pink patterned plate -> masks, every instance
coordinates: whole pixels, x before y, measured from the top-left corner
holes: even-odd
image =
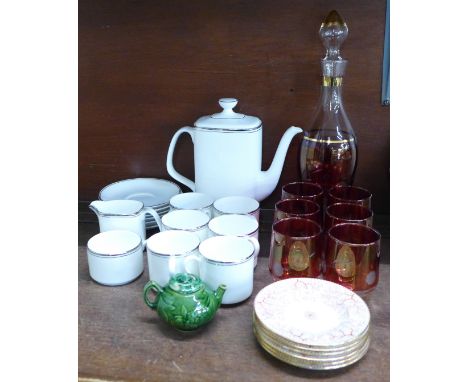
[[[254,299],[254,310],[257,318],[265,328],[280,337],[302,345],[330,348],[337,347],[360,340],[368,329],[370,318],[370,312],[365,302],[355,293],[350,290],[335,283],[315,278],[291,278],[275,282],[262,289]]]

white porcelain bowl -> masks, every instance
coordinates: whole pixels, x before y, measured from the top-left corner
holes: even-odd
[[[243,196],[228,196],[217,199],[214,203],[213,208],[214,216],[219,216],[225,214],[248,214],[254,216],[259,223],[259,216],[260,206],[258,201],[252,198]]]
[[[170,200],[170,206],[172,210],[179,210],[184,209],[195,210],[199,210],[207,214],[211,219],[212,215],[212,207],[214,200],[210,195],[202,193],[194,192],[188,192],[175,195]]]
[[[209,237],[209,231],[208,224],[210,220],[209,216],[205,213],[199,210],[172,210],[161,218],[164,230],[181,230],[195,233],[199,238],[200,242]]]
[[[111,230],[94,235],[87,243],[87,256],[90,275],[92,279],[101,284],[111,286],[124,285],[134,280],[140,276],[144,269],[143,254],[143,244],[140,236],[134,232],[123,230]]]

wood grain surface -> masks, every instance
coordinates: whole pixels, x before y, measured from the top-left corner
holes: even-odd
[[[165,164],[168,146],[172,136],[179,127],[192,124],[200,116],[219,111],[217,100],[221,97],[235,97],[239,99],[238,111],[261,118],[263,122],[263,170],[269,166],[283,132],[291,125],[307,128],[319,96],[320,84],[320,61],[324,51],[317,33],[321,22],[331,9],[337,9],[349,25],[349,36],[342,49],[342,55],[350,61],[344,83],[344,99],[347,111],[358,138],[359,160],[355,183],[371,190],[374,194],[374,209],[376,213],[389,213],[389,108],[380,105],[382,62],[386,0],[255,0],[195,1],[183,0],[162,1],[152,0],[80,0],[79,5],[79,129],[78,133],[79,175],[79,200],[93,201],[103,186],[117,180],[138,177],[153,177],[169,179]],[[175,167],[183,174],[193,179],[193,150],[189,137],[183,136],[175,153]],[[298,179],[298,151],[301,137],[296,137],[291,143],[279,185]],[[280,195],[279,188],[261,204],[265,208],[271,208]]]
[[[248,300],[233,307],[223,307],[219,309],[213,321],[207,326],[195,333],[185,334],[174,330],[159,319],[156,313],[145,305],[142,298],[143,285],[148,281],[147,267],[140,278],[128,285],[117,287],[105,287],[93,282],[89,276],[86,255],[86,247],[78,247],[79,267],[79,367],[79,378],[84,381],[245,381],[305,381],[311,379],[333,381],[386,382],[389,378],[389,265],[381,265],[379,285],[367,301],[371,312],[371,343],[367,354],[355,364],[340,370],[321,372],[297,368],[284,363],[271,356],[258,345],[252,331],[253,299],[260,289],[272,282],[267,266],[267,258],[259,258],[254,279],[254,292]]]

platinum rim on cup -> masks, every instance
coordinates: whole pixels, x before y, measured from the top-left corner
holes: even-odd
[[[211,218],[212,216],[212,208],[214,200],[210,195],[202,193],[196,192],[186,192],[188,193],[183,193],[173,196],[170,200],[170,210],[198,210],[203,212]]]
[[[218,235],[250,236],[258,238],[258,233],[259,225],[257,221],[254,217],[250,215],[230,214],[218,216],[210,220],[208,227],[213,234]]]
[[[131,282],[137,278],[142,274],[144,268],[143,257],[143,244],[140,235],[130,231],[122,230],[111,230],[94,235],[87,243],[87,255],[90,277],[99,284],[110,286],[114,286],[123,285]]]
[[[161,285],[166,285],[172,275],[185,272],[185,258],[196,253],[200,243],[198,236],[191,232],[176,230],[170,230],[153,234],[147,241],[147,255],[149,276],[150,280],[154,281]]]
[[[247,197],[243,196],[229,196],[227,197],[219,198],[214,202],[213,207],[214,216],[219,216],[225,214],[247,214],[254,216],[259,222],[260,206],[258,201],[252,198]]]
[[[201,242],[209,236],[209,230],[208,225],[210,218],[207,214],[199,210],[172,210],[161,219],[164,230],[180,230],[195,233],[199,238]]]
[[[222,236],[214,236],[202,242],[199,247],[200,256],[192,257],[198,264],[199,276],[211,289],[215,289],[220,284],[225,284],[227,288],[222,300],[222,304],[232,304],[241,302],[249,298],[253,290],[254,259],[258,255],[259,247],[258,241],[254,238],[250,237]]]

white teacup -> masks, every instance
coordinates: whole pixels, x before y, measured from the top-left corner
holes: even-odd
[[[198,263],[198,273],[200,277],[212,290],[216,289],[218,285],[225,284],[227,288],[222,300],[222,304],[234,304],[245,300],[252,294],[253,288],[254,260],[259,251],[259,243],[255,238],[247,237],[225,236],[216,236],[207,239],[199,245],[199,254],[186,257],[185,262],[187,272],[194,273],[191,266],[194,262]]]
[[[177,230],[170,230],[157,233],[150,237],[147,241],[147,251],[149,274],[149,278],[162,286],[166,285],[169,281],[170,277],[176,274],[185,272],[186,268],[184,262],[186,256],[197,254],[200,241],[198,237],[195,233]]]
[[[212,234],[211,236],[225,236],[230,235],[242,237],[243,236],[253,237],[258,240],[259,222],[251,215],[229,214],[225,215],[221,215],[214,218],[209,222],[208,226]],[[257,257],[255,257],[254,264],[257,265]]]
[[[199,210],[207,214],[211,219],[212,215],[212,207],[214,200],[211,196],[203,193],[193,192],[186,192],[188,193],[183,193],[173,196],[170,200],[170,204],[171,210]]]
[[[90,277],[100,284],[113,286],[126,284],[138,278],[142,273],[144,268],[143,255],[143,244],[140,235],[134,232],[123,230],[110,230],[98,234],[92,237],[87,244],[87,255]]]
[[[225,214],[248,214],[254,216],[259,223],[259,214],[260,210],[258,201],[252,198],[243,196],[228,196],[216,200],[213,205],[213,212],[214,216],[219,216]]]
[[[173,210],[162,217],[163,230],[180,230],[192,232],[196,234],[201,242],[209,236],[209,231],[208,224],[210,219],[206,213],[196,210]]]

